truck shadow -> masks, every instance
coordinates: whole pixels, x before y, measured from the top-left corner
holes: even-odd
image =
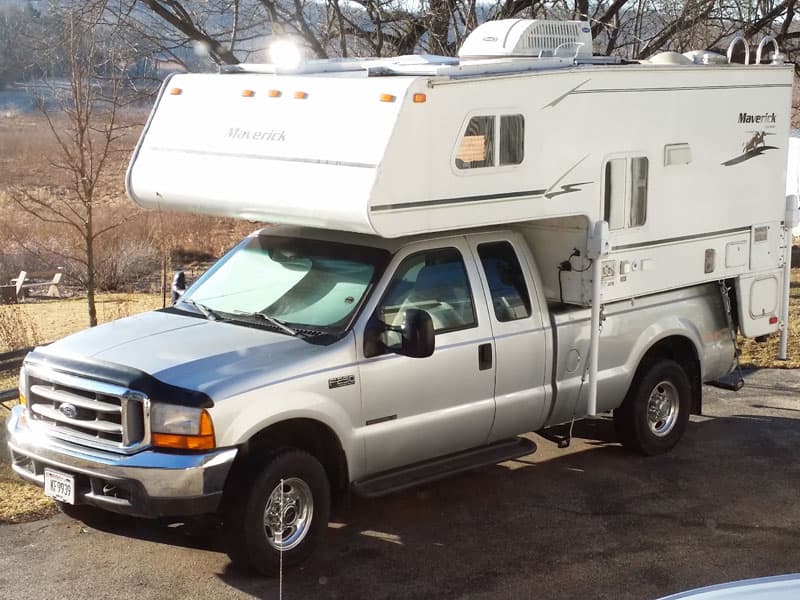
[[[743,414],[730,417],[694,419],[682,443],[669,455],[646,458],[627,453],[616,443],[612,421],[604,419],[576,423],[574,445],[567,451],[558,451],[550,442],[534,437],[541,450],[532,456],[475,471],[376,500],[354,500],[348,512],[335,516],[329,527],[327,543],[304,565],[283,575],[284,598],[413,598],[505,595],[506,586],[542,578],[542,596],[602,597],[598,589],[617,590],[611,597],[627,597],[615,575],[622,566],[633,587],[629,597],[653,597],[721,580],[797,571],[795,531],[800,522],[796,499],[800,492],[800,466],[786,460],[800,445],[800,429],[792,418]],[[219,524],[212,521],[163,522],[120,518],[99,525],[103,531],[165,544],[224,552],[224,542]],[[218,575],[231,588],[259,597],[277,597],[279,582],[254,576],[229,565]],[[710,574],[708,565],[724,564],[728,577]],[[517,595],[528,598],[531,591],[520,588]]]

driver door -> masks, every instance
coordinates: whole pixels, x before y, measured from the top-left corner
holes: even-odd
[[[360,365],[363,417],[362,430],[365,441],[367,472],[371,474],[459,451],[486,443],[493,422],[495,373],[494,347],[487,310],[475,265],[463,238],[457,238],[444,245],[422,245],[396,259],[388,271],[392,276],[372,315],[390,327],[399,325],[406,310],[412,308],[425,310],[432,316],[435,332],[435,351],[429,358],[410,358],[389,350],[363,359]],[[396,332],[388,331],[383,334],[383,342],[392,349],[399,346]]]

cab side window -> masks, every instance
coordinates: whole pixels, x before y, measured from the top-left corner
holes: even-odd
[[[506,322],[529,317],[531,313],[531,303],[525,280],[518,257],[510,243],[506,242],[493,242],[478,245],[478,252],[490,290],[494,312],[498,321]]]
[[[414,308],[424,310],[431,314],[436,334],[478,326],[467,274],[461,254],[454,247],[424,251],[407,257],[398,267],[385,295],[379,311],[379,319],[388,325],[397,326],[401,324],[405,311]],[[387,340],[387,345],[391,345],[392,340]]]

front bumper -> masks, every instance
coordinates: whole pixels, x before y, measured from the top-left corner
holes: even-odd
[[[200,454],[187,454],[148,450],[132,455],[122,455],[94,450],[63,442],[44,435],[27,418],[24,407],[16,405],[7,420],[8,444],[11,454],[13,469],[20,477],[43,488],[45,467],[73,475],[76,488],[76,503],[92,505],[115,512],[143,517],[184,516],[214,512],[219,506],[226,479],[237,453],[237,448],[228,448]]]

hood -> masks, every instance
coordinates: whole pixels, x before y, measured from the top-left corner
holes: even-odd
[[[216,400],[311,371],[334,367],[341,352],[337,349],[352,348],[352,338],[348,336],[329,346],[315,345],[298,338],[267,330],[162,311],[154,311],[126,318],[79,332],[45,347],[46,354],[53,358],[90,359],[127,366],[144,372],[167,384],[203,392]]]

